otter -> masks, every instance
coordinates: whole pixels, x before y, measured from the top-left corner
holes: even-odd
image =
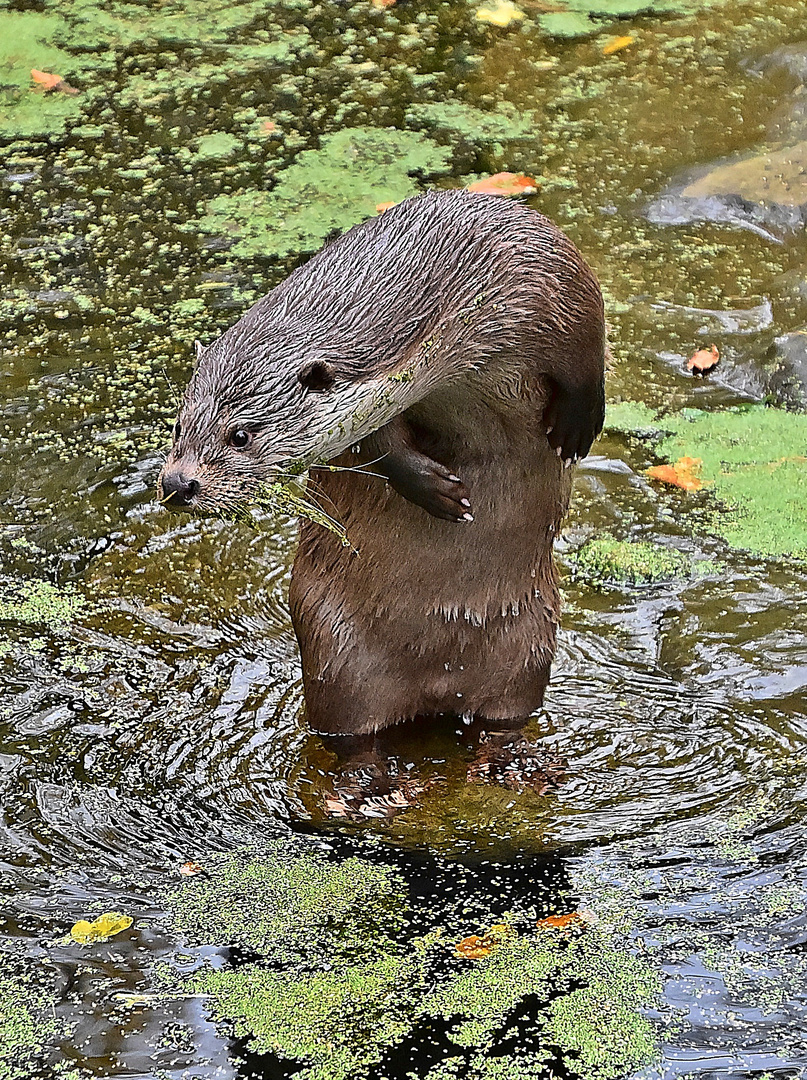
[[[574,245],[550,220],[520,203],[463,191],[437,191],[409,199],[345,233],[292,273],[197,357],[158,484],[160,500],[172,508],[227,514],[239,511],[266,482],[308,467],[310,495],[344,526],[350,543],[304,518],[289,588],[291,617],[300,648],[307,721],[314,730],[329,735],[367,735],[416,717],[450,717],[517,729],[541,706],[555,649],[559,602],[552,544],[568,507],[573,463],[586,455],[603,425],[606,342],[602,295],[596,278]]]

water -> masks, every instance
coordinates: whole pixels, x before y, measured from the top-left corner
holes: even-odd
[[[306,14],[279,5],[229,24],[229,45],[255,44],[255,27],[293,33],[304,16],[313,45],[276,69],[225,56],[207,24],[176,46],[138,37],[85,77],[87,118],[98,132],[15,143],[8,151],[1,196],[4,258],[0,486],[7,496],[0,531],[4,588],[34,579],[71,589],[86,602],[68,618],[9,612],[0,657],[0,873],[7,937],[28,956],[52,958],[61,1015],[78,1025],[57,1054],[99,1076],[242,1076],[261,1064],[235,1065],[199,1000],[170,1005],[182,1047],[162,1045],[166,1015],[113,1005],[114,992],[143,990],[152,962],[177,950],[155,892],[181,863],[270,830],[336,833],[324,810],[335,761],[304,724],[299,668],[284,595],[295,541],[292,522],[264,520],[258,529],[170,517],[154,505],[153,484],[196,336],[207,342],[288,271],[296,259],[236,259],[219,240],[182,230],[213,195],[258,184],[325,133],[349,124],[403,125],[409,101],[457,100],[479,107],[505,101],[536,116],[534,137],[497,146],[453,136],[454,177],[506,167],[541,176],[544,191],[531,202],[567,230],[599,273],[607,297],[614,355],[608,395],[668,408],[721,408],[760,393],[757,363],[774,338],[807,320],[804,235],[773,242],[751,231],[710,224],[650,225],[647,203],[681,171],[760,146],[800,97],[791,76],[754,74],[755,61],[804,34],[803,6],[775,1],[724,5],[689,17],[625,19],[614,31],[636,34],[632,47],[605,58],[600,37],[578,41],[482,30],[462,7],[404,4],[388,12],[327,3]],[[455,866],[500,865],[536,903],[569,882],[581,907],[616,887],[634,911],[631,939],[666,975],[661,1057],[641,1077],[807,1077],[805,762],[807,758],[807,571],[801,563],[761,558],[725,546],[678,492],[649,485],[640,473],[656,459],[648,445],[607,432],[579,471],[560,559],[594,529],[663,542],[720,566],[710,577],[641,589],[596,591],[570,578],[553,683],[533,730],[548,755],[564,762],[563,782],[543,796],[465,783],[473,751],[449,731],[400,750],[399,764],[431,783],[420,804],[390,823],[345,826],[350,835],[381,834],[390,859],[428,850]],[[138,932],[94,954],[49,946],[77,919],[111,908],[136,915]],[[249,112],[276,119],[283,136],[270,147],[245,137],[230,156],[190,159],[205,133],[247,130]],[[711,380],[694,381],[681,362],[705,337],[718,338],[726,362]],[[210,63],[204,83],[155,97],[157,73],[172,79],[174,48],[185,73]],[[547,882],[524,884],[517,872],[526,859],[545,860]]]

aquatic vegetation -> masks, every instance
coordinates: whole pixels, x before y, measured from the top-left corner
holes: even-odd
[[[0,949],[0,1080],[28,1080],[35,1075],[42,1075],[43,1060],[59,1035],[65,1035],[64,1026],[55,1016],[56,997],[52,988],[54,972],[46,972],[42,963],[25,956],[4,944]],[[71,1080],[65,1070],[65,1080]],[[75,1080],[79,1080],[77,1073],[73,1073]]]
[[[693,567],[690,558],[683,553],[657,543],[645,541],[621,541],[611,536],[596,536],[570,555],[571,574],[574,579],[581,579],[593,587],[601,587],[609,585],[623,586],[637,586],[654,584],[690,576],[693,571],[702,574],[714,569],[713,564],[698,563]]]
[[[202,231],[233,236],[233,253],[243,256],[283,256],[316,250],[326,238],[376,214],[379,203],[398,202],[418,192],[413,176],[433,176],[448,172],[450,153],[419,133],[363,127],[348,128],[323,138],[319,150],[303,151],[281,175],[276,187],[270,192],[252,191],[214,198],[197,224]]]
[[[709,412],[691,409],[658,417],[648,408],[632,404],[611,406],[606,424],[616,430],[663,431],[656,444],[657,452],[673,460],[691,456],[702,460],[700,475],[705,487],[712,491],[720,504],[709,517],[709,525],[732,546],[771,556],[807,557],[807,416],[760,405]]]
[[[43,626],[51,630],[60,631],[70,625],[78,614],[87,608],[87,600],[78,593],[68,588],[60,588],[42,580],[14,581],[15,580],[0,581],[0,619],[31,625]]]
[[[210,996],[213,1014],[247,1040],[252,1050],[304,1066],[297,1075],[306,1080],[359,1080],[395,1046],[413,1045],[441,1026],[451,1050],[429,1076],[468,1076],[524,1076],[560,1056],[571,1073],[592,1080],[613,1080],[656,1056],[656,1030],[643,1011],[660,993],[659,974],[608,936],[592,928],[574,937],[522,927],[499,936],[495,947],[482,959],[453,958],[432,912],[415,915],[406,905],[404,880],[393,870],[356,857],[336,862],[279,842],[262,853],[244,850],[208,861],[209,879],[192,879],[168,899],[178,928],[194,943],[238,946],[258,956],[246,963],[215,969],[204,966],[181,978],[161,968],[162,984]],[[507,1028],[516,1014],[527,1028],[528,1041],[546,1048],[524,1053],[513,1042]],[[279,965],[295,967],[293,980]],[[420,937],[411,937],[411,923],[417,924]]]
[[[568,38],[588,36],[599,32],[612,26],[615,20],[643,15],[648,16],[663,14],[687,14],[723,0],[562,0],[562,5],[552,5],[557,9],[538,16],[537,21],[542,30],[553,37]]]
[[[65,78],[79,74],[84,66],[81,60],[54,44],[54,40],[66,25],[59,15],[4,10],[0,15],[0,137],[29,136],[62,132],[70,120],[78,116],[84,103],[82,97],[44,91],[42,87],[35,88],[31,75],[32,68],[57,73]]]
[[[443,101],[445,102],[412,105],[406,112],[407,122],[412,126],[450,134],[475,144],[496,143],[535,138],[539,129],[539,123],[534,115],[501,105],[497,109],[485,111],[458,101]]]

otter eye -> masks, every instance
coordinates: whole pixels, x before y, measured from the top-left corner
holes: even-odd
[[[250,446],[254,438],[254,434],[243,429],[239,429],[234,431],[230,434],[228,442],[231,447],[238,450],[245,450]]]

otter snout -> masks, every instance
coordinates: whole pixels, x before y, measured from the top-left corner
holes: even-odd
[[[179,469],[169,470],[162,472],[158,482],[158,491],[161,502],[171,509],[190,509],[199,493],[201,486],[199,480],[186,477]]]

